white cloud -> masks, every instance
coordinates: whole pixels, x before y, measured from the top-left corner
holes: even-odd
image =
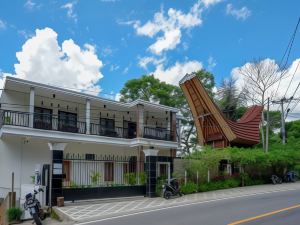
[[[174,49],[181,42],[182,30],[185,29],[190,29],[194,27],[198,26],[202,24],[201,14],[203,10],[202,4],[203,5],[202,1],[197,1],[190,9],[188,13],[184,13],[180,10],[169,8],[166,16],[163,9],[155,13],[152,20],[147,21],[143,26],[140,21],[134,21],[122,22],[122,24],[132,25],[135,29],[137,34],[141,36],[146,36],[150,38],[156,38],[156,41],[152,44],[148,48],[151,52],[157,55],[161,54],[165,51]]]
[[[222,2],[224,0],[202,0],[202,1],[206,8],[207,6],[207,8],[218,3]]]
[[[6,29],[6,22],[0,19],[0,30],[2,30]]]
[[[74,11],[74,7],[77,3],[77,1],[72,1],[74,2],[69,2],[61,6],[62,9],[66,9],[67,11],[67,16],[71,19],[76,23],[78,19],[77,16],[77,15]]]
[[[32,31],[24,30],[19,30],[17,31],[18,33],[19,34],[25,38],[26,40],[34,36],[34,33],[30,32]]]
[[[208,69],[208,71],[212,71],[213,69],[217,64],[216,60],[211,56],[210,56],[207,61],[208,61],[207,71]]]
[[[24,5],[25,8],[29,10],[37,9],[41,7],[41,4],[38,4],[32,0],[27,0]]]
[[[112,72],[117,70],[121,67],[118,65],[113,64],[111,65],[110,66],[110,71]]]
[[[115,101],[120,101],[121,96],[123,96],[119,93],[118,92],[115,96],[115,100],[114,98]]]
[[[300,81],[300,58],[298,58],[293,61],[291,65],[287,68],[285,77],[281,80],[276,96],[273,94],[277,92],[276,91],[279,83],[278,81],[267,93],[266,98],[269,97],[273,97],[272,101],[273,100],[278,100],[285,96],[286,98],[290,98],[293,94],[296,88]],[[237,81],[237,87],[241,90],[245,84],[244,77],[239,73],[239,69],[246,66],[249,66],[249,63],[246,63],[246,64],[240,67],[233,68],[231,72],[231,74]],[[269,59],[268,58],[263,60],[263,62],[273,64],[277,69],[278,67],[277,75],[281,74],[283,71],[279,70],[279,66],[275,63],[275,60]],[[300,102],[290,115],[294,113],[300,113]],[[299,88],[297,92],[294,97],[295,98],[300,98],[300,90]],[[271,105],[271,109],[274,110],[278,110],[278,105]],[[289,108],[293,108],[293,105],[294,107],[296,101],[294,101],[290,104]],[[294,75],[293,81],[290,83],[291,79]],[[253,104],[249,101],[249,105]],[[293,118],[289,118],[287,119],[291,119]],[[287,94],[286,92],[287,89]],[[286,104],[285,107],[287,106]]]
[[[251,15],[251,11],[245,6],[239,9],[235,9],[232,4],[227,4],[226,9],[226,14],[229,15],[233,16],[234,17],[238,20],[245,20]]]
[[[154,65],[156,65],[161,64],[167,60],[165,59],[167,58],[163,57],[159,59],[158,59],[154,57],[141,57],[143,58],[139,58],[139,66],[144,69],[147,70],[148,70],[148,64],[150,64],[150,63]]]
[[[162,64],[158,65],[156,69],[153,73],[154,77],[169,84],[176,85],[178,85],[181,78],[185,75],[189,73],[195,72],[202,69],[203,67],[201,62],[194,60],[193,61],[189,61],[182,63],[176,62],[175,65],[165,69],[163,65]]]
[[[61,46],[58,44],[56,32],[50,28],[40,29],[42,30],[37,29],[35,35],[24,43],[21,51],[16,53],[19,63],[15,64],[15,73],[13,76],[19,78],[47,84],[50,84],[71,89],[80,90],[92,94],[97,94],[102,90],[98,84],[99,81],[103,76],[100,71],[103,65],[101,60],[98,59],[93,45],[86,44],[82,49],[71,39],[63,41]]]

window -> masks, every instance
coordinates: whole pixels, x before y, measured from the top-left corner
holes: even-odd
[[[68,112],[59,111],[58,114],[59,126],[59,130],[69,132],[77,132],[77,114]]]
[[[101,118],[100,121],[100,134],[106,136],[116,137],[117,136],[117,132],[115,130],[115,121],[112,119]]]
[[[35,106],[34,113],[35,111],[34,118],[34,127],[38,129],[52,129],[52,111],[53,110],[44,108],[36,107]]]
[[[105,162],[104,165],[104,181],[113,181],[114,179],[114,163],[112,162]]]
[[[101,128],[102,127],[106,128],[110,130],[114,130],[115,126],[115,121],[112,119],[101,118],[100,121]]]
[[[95,160],[95,154],[85,154],[85,159],[88,160]]]

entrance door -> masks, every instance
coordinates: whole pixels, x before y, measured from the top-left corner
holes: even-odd
[[[123,126],[124,128],[124,136],[131,139],[134,138],[136,138],[136,124],[135,122],[125,121],[124,122]]]
[[[168,179],[168,183],[170,182],[171,176],[170,162],[157,162],[157,177],[161,178]]]

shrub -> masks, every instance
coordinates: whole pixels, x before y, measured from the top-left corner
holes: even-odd
[[[147,184],[146,183],[147,176],[145,172],[141,172],[139,175],[139,180],[141,185]]]
[[[181,186],[180,189],[183,194],[189,194],[197,192],[197,184],[196,184],[193,182],[187,182],[187,183]]]
[[[93,171],[90,176],[91,181],[93,186],[96,186],[97,185],[99,180],[101,176],[99,172],[95,172]]]
[[[200,184],[198,188],[198,191],[203,192],[216,190],[223,189],[238,187],[240,186],[240,182],[239,179],[235,179],[231,178],[223,181],[212,181],[214,182]]]
[[[21,217],[22,213],[22,210],[19,208],[11,208],[7,210],[6,213],[8,221],[9,222],[15,221],[19,221]]]
[[[163,196],[162,195],[162,187],[165,183],[165,179],[163,178],[157,178],[156,189],[156,195],[159,197]]]
[[[130,185],[136,185],[137,181],[136,183],[136,174],[134,173],[125,173],[124,176],[125,182],[129,184]]]

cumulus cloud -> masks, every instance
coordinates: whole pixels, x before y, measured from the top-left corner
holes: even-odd
[[[63,41],[60,47],[57,38],[57,33],[50,28],[40,29],[42,30],[37,29],[35,35],[24,43],[21,51],[16,53],[16,57],[20,63],[14,64],[15,72],[14,76],[18,78],[44,83],[77,90],[81,90],[90,94],[97,94],[102,90],[98,84],[99,80],[103,77],[100,70],[103,65],[101,60],[97,57],[94,46],[86,43],[83,48],[79,46],[71,39]]]
[[[275,76],[280,74],[284,72],[286,73],[283,79],[279,82],[272,86],[267,93],[266,97],[272,97],[272,100],[278,100],[285,96],[286,98],[290,98],[293,94],[297,87],[300,82],[300,58],[294,60],[288,68],[284,71],[280,70],[279,67],[274,60],[268,58],[261,61],[264,63],[269,63],[273,64],[277,72]],[[250,65],[247,63],[242,66],[234,68],[232,69],[231,74],[233,78],[237,80],[237,87],[241,90],[245,84],[245,80],[243,76],[239,73],[239,69]],[[288,114],[291,116],[295,113],[300,115],[300,103],[294,109],[294,110]],[[300,98],[300,90],[299,88],[294,97],[295,98]],[[278,105],[271,105],[271,110],[278,110]],[[293,101],[288,108],[292,109],[295,105],[296,101]],[[249,101],[249,105],[253,104]],[[292,76],[293,78],[292,82],[291,82]],[[276,91],[277,89],[277,93],[275,96]],[[278,91],[277,88],[279,84]],[[287,105],[284,106],[287,107]],[[293,119],[292,118],[287,119]]]
[[[239,9],[234,8],[232,4],[227,4],[226,9],[226,14],[229,15],[233,16],[234,17],[238,20],[245,20],[251,15],[251,11],[245,6]]]
[[[165,51],[174,49],[181,42],[182,30],[186,29],[190,29],[194,27],[198,26],[202,24],[201,14],[203,10],[203,5],[202,1],[198,1],[190,8],[189,12],[185,13],[180,10],[177,10],[172,8],[168,9],[166,15],[163,9],[162,9],[154,14],[153,19],[148,21],[144,25],[139,21],[130,21],[123,23],[129,25],[133,24],[134,29],[135,29],[137,34],[141,36],[146,36],[150,38],[156,38],[155,42],[149,46],[148,50],[154,54],[159,55]]]
[[[77,19],[77,15],[74,11],[74,7],[77,3],[77,1],[72,1],[74,2],[69,2],[61,6],[62,9],[66,9],[67,10],[67,14],[68,18],[72,19],[75,23],[77,22],[78,18]]]
[[[168,68],[164,68],[163,64],[158,65],[156,69],[153,73],[154,77],[169,84],[176,85],[178,85],[181,78],[185,75],[189,73],[195,72],[202,69],[203,67],[201,62],[194,60],[190,61],[188,61],[183,63],[177,62],[172,66]]]

